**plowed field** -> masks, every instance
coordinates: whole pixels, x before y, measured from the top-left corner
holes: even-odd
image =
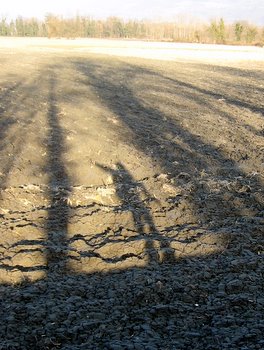
[[[204,349],[262,349],[264,345],[263,295],[264,169],[264,62],[218,62],[149,60],[138,57],[111,56],[74,50],[18,48],[0,49],[0,303],[0,349]]]

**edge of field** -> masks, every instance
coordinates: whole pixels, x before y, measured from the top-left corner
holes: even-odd
[[[114,56],[133,57],[171,61],[185,60],[186,61],[202,61],[205,63],[229,64],[236,63],[264,63],[264,48],[249,46],[240,46],[201,44],[162,42],[140,41],[105,39],[92,39],[88,38],[82,39],[58,39],[36,38],[0,37],[0,50],[13,50],[26,49],[30,52],[31,50],[35,51],[39,51],[43,53],[57,51],[69,51],[79,53],[93,53],[110,55]]]

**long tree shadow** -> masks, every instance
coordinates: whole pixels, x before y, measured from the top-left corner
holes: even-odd
[[[261,102],[262,101],[258,101],[260,102],[259,106],[253,105],[250,103],[246,101],[241,98],[239,99],[226,94],[226,92],[222,93],[218,93],[218,92],[196,86],[193,84],[183,81],[162,75],[156,75],[163,79],[165,79],[170,82],[173,83],[174,87],[181,88],[186,88],[192,90],[194,90],[197,95],[200,94],[204,96],[208,96],[213,98],[217,100],[218,99],[223,99],[228,103],[234,106],[239,107],[243,107],[249,109],[250,111],[259,113],[263,115],[264,115],[264,107],[260,106]]]
[[[48,159],[47,170],[49,175],[48,192],[48,196],[50,203],[47,211],[48,215],[45,227],[47,238],[47,267],[48,273],[57,271],[65,272],[67,252],[67,237],[69,217],[69,208],[68,201],[71,191],[71,183],[64,164],[63,157],[65,150],[65,142],[62,129],[59,123],[56,94],[56,76],[54,73],[49,78],[48,112],[47,117],[49,133],[48,138]]]
[[[43,240],[35,237],[17,236],[14,227],[24,227],[29,229],[34,228],[42,230],[41,225],[27,218],[27,205],[23,205],[23,202],[27,204],[27,200],[19,192],[24,190],[22,188],[33,185],[23,183],[24,176],[24,172],[31,174],[32,169],[31,154],[27,154],[25,150],[28,145],[29,140],[33,142],[32,137],[33,131],[37,122],[41,125],[39,118],[39,98],[36,98],[36,81],[32,77],[22,80],[14,75],[12,78],[12,83],[8,82],[3,86],[0,96],[1,111],[0,130],[0,150],[1,154],[0,177],[0,185],[1,231],[0,260],[1,280],[8,281],[10,276],[15,273],[19,274],[35,272],[46,269],[45,264],[40,260],[36,265],[31,262],[27,264],[21,256],[32,254],[43,254]],[[15,203],[14,208],[11,203]]]
[[[139,91],[144,94],[145,83],[142,87],[138,84],[134,86],[133,82],[140,76],[141,81],[150,81],[155,82],[155,87],[160,81],[160,92],[171,88],[171,94],[202,104],[207,108],[207,95],[217,100],[221,95],[196,86],[169,78],[163,77],[159,74],[147,69],[131,65],[125,65],[121,62],[114,65],[109,64],[105,61],[95,63],[91,60],[85,62],[81,60],[72,62],[77,70],[83,74],[83,83],[93,87],[104,103],[121,121],[124,128],[121,133],[124,142],[128,142],[157,162],[165,172],[176,178],[183,171],[189,174],[197,185],[191,200],[194,206],[200,221],[209,224],[213,227],[230,226],[231,230],[236,229],[238,221],[243,220],[245,210],[252,213],[248,216],[258,216],[262,206],[258,192],[264,188],[260,177],[249,178],[250,174],[246,173],[241,169],[236,161],[206,141],[200,136],[193,134],[176,119],[168,113],[164,114],[148,105],[143,96],[139,99]],[[208,174],[207,181],[216,179],[223,183],[234,183],[224,190],[214,194],[206,184],[197,183],[196,179],[204,172]],[[263,108],[255,107],[227,96],[228,101],[236,106],[245,107],[261,113]],[[235,198],[239,198],[239,207],[235,203]],[[114,74],[114,69],[118,69],[118,75]],[[225,200],[227,193],[231,199]],[[136,97],[134,89],[138,89]],[[210,209],[205,211],[207,204]],[[248,185],[247,189],[242,187]],[[114,126],[108,126],[116,129]]]
[[[43,205],[29,208],[21,206],[17,209],[9,208],[10,214],[5,223],[1,223],[6,230],[1,247],[1,252],[5,252],[0,259],[1,263],[0,267],[4,274],[9,271],[21,274],[34,272],[38,273],[49,271],[63,271],[66,263],[65,258],[67,247],[66,240],[69,210],[68,203],[68,198],[71,189],[69,179],[63,161],[63,154],[65,150],[63,133],[58,118],[56,91],[56,75],[47,76],[48,81],[47,85],[48,91],[47,105],[48,107],[46,119],[43,126],[44,130],[49,130],[43,143],[46,143],[47,164],[43,170],[48,176],[48,183],[46,196],[49,202],[45,220],[43,225]],[[26,131],[32,138],[32,131],[26,129],[36,125],[36,118],[39,105],[30,106],[37,87],[33,83],[24,85],[20,82],[11,86],[2,96],[5,114],[10,115],[10,119],[2,118],[3,127],[0,132],[3,139],[0,144],[0,149],[4,156],[2,165],[1,188],[5,188],[12,171],[16,170],[15,163],[22,152],[25,143],[24,139]],[[31,192],[39,187],[35,185],[22,183],[13,190],[20,196]],[[12,231],[14,227],[23,229],[23,235],[16,239]],[[25,115],[24,119],[19,119],[20,109]],[[12,201],[14,196],[11,188],[10,194],[6,191],[5,196],[11,195]],[[25,106],[32,107],[28,113],[24,110]],[[28,199],[22,197],[23,202],[30,204]],[[37,256],[27,261],[30,254]],[[16,262],[12,261],[17,255]],[[16,101],[12,101],[17,94]],[[43,121],[38,120],[40,126]],[[28,234],[25,233],[28,226]],[[22,165],[26,167],[27,163]],[[31,157],[30,153],[27,157]]]
[[[155,223],[151,211],[138,194],[136,187],[148,197],[150,193],[132,174],[121,161],[114,167],[97,165],[107,173],[112,175],[115,189],[121,204],[116,209],[122,211],[130,211],[138,234],[150,238],[146,247],[149,264],[143,268],[132,268],[122,271],[94,273],[90,274],[66,273],[67,251],[71,240],[67,238],[71,216],[68,201],[72,192],[72,182],[65,165],[64,156],[66,149],[63,128],[59,120],[56,73],[48,76],[48,158],[46,170],[49,176],[47,194],[49,202],[45,227],[46,241],[42,244],[46,247],[48,271],[46,278],[32,283],[22,283],[17,287],[0,285],[0,346],[4,349],[65,349],[117,350],[122,349],[173,349],[188,350],[260,349],[263,344],[262,329],[262,319],[263,301],[261,297],[262,286],[259,277],[262,273],[254,231],[263,232],[254,219],[261,218],[262,205],[258,195],[262,189],[262,181],[241,170],[235,160],[229,158],[211,144],[194,135],[168,113],[164,114],[158,109],[148,105],[135,94],[132,78],[138,74],[137,67],[118,66],[122,78],[121,83],[112,67],[91,60],[84,62],[80,59],[73,65],[83,73],[83,83],[92,85],[107,107],[118,116],[122,126],[114,127],[123,142],[128,142],[158,164],[176,187],[190,178],[196,184],[187,197],[188,204],[193,206],[201,225],[216,228],[225,228],[230,232],[237,234],[236,246],[219,254],[178,259],[176,263],[155,265],[153,269],[151,264],[157,253],[152,244],[153,238],[157,237],[166,248],[171,248]],[[217,191],[213,192],[206,184],[215,178],[225,184]],[[146,69],[140,72],[146,80],[153,76],[153,72]],[[199,173],[206,170],[209,174],[201,184]],[[173,195],[170,199],[179,211],[177,198]],[[195,98],[195,94],[187,91],[188,99]],[[83,216],[92,220],[87,211]],[[28,240],[33,247],[37,242]],[[237,189],[232,185],[234,178]],[[154,76],[159,84],[159,76]],[[238,206],[234,199],[240,200]],[[173,136],[173,142],[167,135]],[[244,210],[250,210],[246,216]],[[248,234],[239,235],[243,231]],[[90,209],[88,204],[84,209]]]
[[[257,94],[263,94],[262,89],[258,87],[249,85],[250,72],[246,77],[246,81],[241,80],[240,84],[237,83],[229,84],[230,89],[236,92],[234,95],[226,93],[226,82],[224,78],[231,78],[228,74],[217,81],[217,90],[212,82],[209,86],[213,89],[207,88],[203,88],[193,82],[187,82],[181,79],[176,79],[171,77],[166,74],[154,73],[157,78],[161,81],[164,87],[163,90],[170,94],[174,94],[175,89],[180,89],[177,94],[185,99],[190,101],[190,103],[195,102],[199,108],[206,110],[210,113],[215,113],[226,120],[231,124],[235,121],[235,117],[231,114],[224,110],[224,108],[220,107],[218,101],[222,101],[231,108],[234,107],[238,110],[244,109],[250,113],[257,113],[262,117],[264,113],[264,107],[260,105],[262,104],[256,96],[254,96],[254,101],[250,101],[250,96],[243,96],[239,95],[239,91],[236,91],[238,86],[246,89],[246,86],[243,86],[243,82],[247,86],[247,90],[257,92]],[[263,129],[259,131],[256,127],[249,123],[250,121],[241,120],[240,122],[242,127],[258,136],[263,137]],[[221,68],[218,72],[219,66],[216,69],[218,75],[222,70]],[[159,88],[157,88],[155,93],[159,94]],[[194,69],[199,69],[196,65]],[[260,72],[258,76],[262,76]],[[151,89],[155,92],[155,88]],[[212,74],[212,73],[209,69],[209,73]]]

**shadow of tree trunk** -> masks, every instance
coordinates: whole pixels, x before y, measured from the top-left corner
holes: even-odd
[[[48,140],[48,162],[47,166],[49,175],[49,189],[48,196],[50,203],[48,210],[48,216],[46,224],[47,242],[47,266],[48,272],[55,271],[64,271],[66,267],[67,251],[67,239],[69,212],[68,199],[71,191],[70,180],[63,161],[63,155],[65,150],[65,146],[63,132],[59,121],[56,97],[56,76],[52,75],[49,79],[49,106],[47,118],[49,131]]]
[[[214,106],[221,95],[204,88],[200,88],[195,82],[193,84],[170,78],[158,72],[131,64],[115,63],[107,61],[96,61],[91,60],[85,62],[76,60],[73,64],[77,71],[83,74],[83,84],[89,84],[100,97],[106,107],[117,116],[123,128],[121,133],[122,141],[131,145],[150,158],[175,180],[176,185],[181,183],[179,178],[182,172],[187,173],[196,187],[191,196],[190,203],[196,212],[200,222],[204,225],[216,229],[224,226],[233,229],[239,219],[243,222],[244,210],[252,211],[252,217],[261,211],[261,203],[257,195],[258,190],[263,191],[263,182],[260,178],[249,179],[249,173],[242,168],[230,149],[231,155],[221,149],[216,147],[212,139],[209,143],[203,135],[196,135],[184,122],[192,123],[191,119],[186,117],[185,112],[194,107],[203,106],[203,111],[212,110],[227,119],[227,113],[224,108],[216,110]],[[217,194],[212,194],[209,187],[202,183],[201,174],[208,173],[207,181],[232,182],[233,187],[223,190]],[[224,96],[231,105],[242,108],[247,108],[252,112],[262,113],[262,107],[256,108],[242,100],[236,100],[235,96]],[[161,106],[166,111],[164,112],[154,106],[153,101],[144,97],[146,87],[156,96],[166,93],[167,99],[159,98]],[[173,110],[174,105],[171,103],[170,109],[165,109],[170,100],[178,100],[185,108],[183,113],[179,107],[179,112]],[[237,190],[236,186],[252,186],[252,193]],[[201,133],[206,130],[201,124],[197,129]],[[240,206],[235,205],[235,199],[240,196]],[[233,200],[226,200],[226,195],[230,196]],[[209,203],[211,207],[210,210],[205,210]],[[153,86],[146,84],[152,82]],[[120,126],[116,132],[120,132]]]

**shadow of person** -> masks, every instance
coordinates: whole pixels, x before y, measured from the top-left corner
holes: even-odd
[[[152,197],[142,182],[135,180],[129,170],[120,162],[117,162],[112,168],[96,163],[96,166],[111,175],[116,191],[116,193],[122,204],[119,208],[119,210],[131,212],[135,228],[139,236],[145,240],[145,247],[148,263],[171,263],[175,261],[174,250],[170,246],[169,242],[159,231],[155,225],[151,211],[151,209],[148,205],[148,200]]]

